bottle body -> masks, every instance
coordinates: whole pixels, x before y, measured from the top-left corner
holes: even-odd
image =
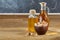
[[[28,31],[33,33],[34,31],[35,33],[34,26],[34,18],[28,18]]]
[[[36,31],[38,35],[43,35],[47,32],[49,24],[48,20],[49,22],[48,18],[40,14],[40,16],[38,18],[38,22],[36,23],[37,25],[35,27],[35,31]],[[41,18],[40,19],[40,17],[41,17]]]
[[[34,16],[35,17],[28,18],[28,31],[34,33],[35,31],[34,24],[37,23],[38,19],[38,18]]]
[[[28,17],[28,31],[30,34],[28,35],[31,35],[31,33],[35,33],[35,30],[34,25],[37,21],[37,16],[34,14],[36,13],[33,9],[30,13],[30,15]]]

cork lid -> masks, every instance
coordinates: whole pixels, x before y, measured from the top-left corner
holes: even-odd
[[[32,9],[28,12],[34,14],[36,13],[36,10],[34,9]]]

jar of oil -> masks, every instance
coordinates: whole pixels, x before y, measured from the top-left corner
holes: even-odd
[[[32,9],[29,11],[30,15],[28,17],[28,29],[29,35],[33,35],[31,34],[36,32],[35,31],[34,25],[38,20],[37,21],[37,16],[35,15],[36,11],[33,9]]]

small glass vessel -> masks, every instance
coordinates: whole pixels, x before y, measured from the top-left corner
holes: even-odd
[[[37,16],[35,15],[36,11],[37,10],[32,9],[29,11],[30,15],[28,17],[28,34],[31,35],[36,32],[35,31],[34,25],[37,21]]]
[[[49,24],[49,20],[47,11],[46,10],[47,6],[45,5],[48,3],[44,2],[42,2],[40,3],[41,7],[41,11],[38,17],[38,21],[39,22],[35,23],[34,27],[35,25],[35,31],[36,31],[38,35],[42,35],[46,33],[48,29]]]

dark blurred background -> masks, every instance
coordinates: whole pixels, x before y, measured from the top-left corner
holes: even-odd
[[[37,13],[41,12],[40,11],[40,6],[39,2],[47,2],[47,6],[49,7],[50,11],[50,13],[60,13],[60,0],[0,0],[0,13],[28,13],[30,9],[36,9]]]

